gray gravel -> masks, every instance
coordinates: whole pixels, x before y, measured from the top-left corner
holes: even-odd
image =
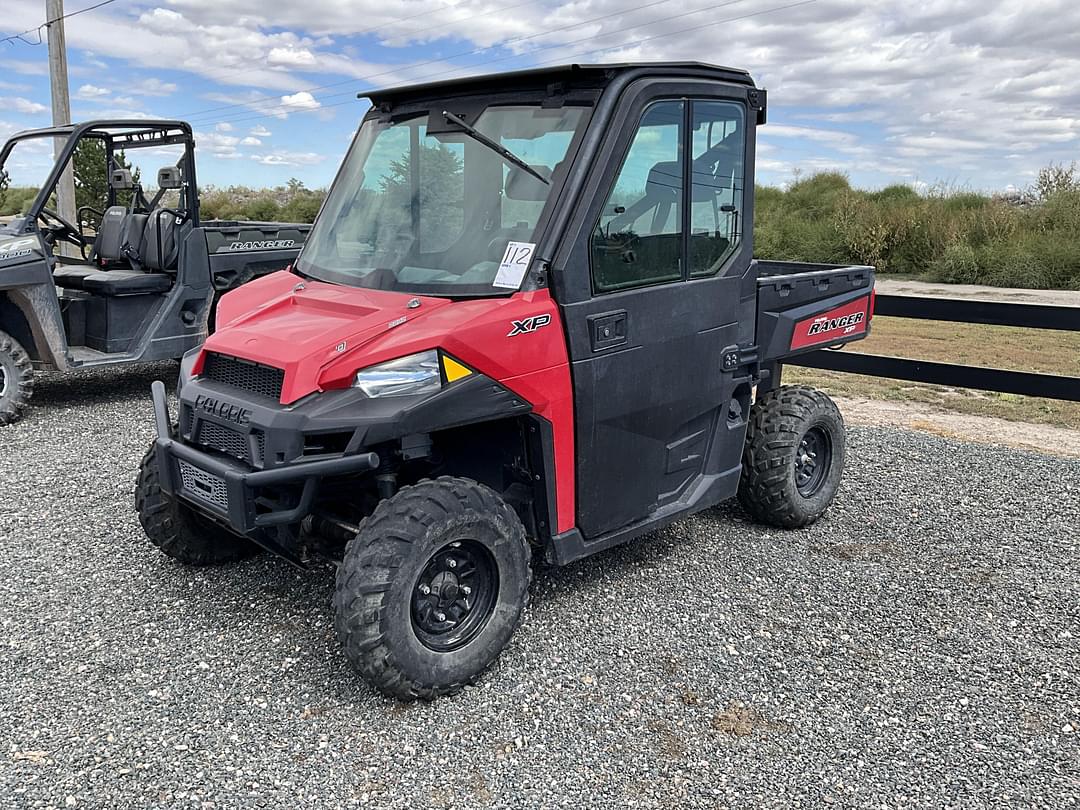
[[[0,431],[0,807],[334,808],[339,807],[892,807],[1073,807],[1080,804],[1080,463],[879,428],[852,429],[847,479],[828,517],[810,530],[782,533],[748,524],[735,507],[723,507],[567,569],[539,572],[527,620],[498,664],[475,689],[430,705],[402,706],[373,695],[349,670],[331,633],[331,569],[300,573],[269,557],[215,570],[186,570],[158,553],[143,539],[130,503],[136,464],[151,434],[148,384],[155,375],[173,376],[173,366],[43,380],[38,405],[20,425]]]

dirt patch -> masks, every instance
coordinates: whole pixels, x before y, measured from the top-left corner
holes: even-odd
[[[896,556],[897,552],[893,544],[889,542],[883,543],[846,543],[816,547],[813,550],[846,562],[853,561],[883,562],[889,557]]]
[[[712,728],[719,732],[739,737],[748,736],[757,731],[784,732],[790,730],[789,724],[767,719],[756,710],[739,702],[732,702],[722,711],[712,718]]]
[[[923,404],[911,402],[875,400],[845,397],[835,397],[847,423],[853,425],[885,425],[932,433],[943,437],[994,445],[1000,445],[1068,458],[1080,458],[1080,431],[1048,425],[1019,422],[993,417],[957,413],[933,409]]]
[[[892,279],[878,276],[875,281],[875,288],[879,294],[935,297],[980,300],[1046,304],[1070,306],[1080,306],[1080,292],[1061,290],[1043,290],[989,287],[977,285],[935,283],[913,280]]]

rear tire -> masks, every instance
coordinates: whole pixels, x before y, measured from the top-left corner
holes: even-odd
[[[519,516],[493,490],[469,479],[442,477],[402,489],[396,495],[381,502],[346,548],[337,576],[334,600],[335,626],[348,658],[369,685],[388,696],[407,701],[453,694],[478,678],[496,659],[520,623],[528,598],[531,554]]]
[[[141,461],[135,492],[135,507],[141,524],[149,540],[168,556],[186,565],[205,566],[234,562],[256,555],[261,550],[255,544],[230,532],[161,491],[155,445],[151,445]]]
[[[785,386],[764,394],[752,407],[743,456],[743,468],[738,493],[739,502],[755,520],[782,528],[802,528],[817,521],[833,501],[841,480],[845,456],[845,429],[842,417],[834,402],[824,393],[805,386]]]
[[[10,425],[18,421],[32,396],[34,387],[34,374],[30,357],[20,343],[5,332],[0,331],[0,426]]]

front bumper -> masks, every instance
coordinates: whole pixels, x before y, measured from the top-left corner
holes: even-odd
[[[370,472],[380,466],[377,453],[367,452],[314,461],[298,461],[271,469],[255,470],[243,463],[231,461],[183,443],[173,437],[164,384],[156,380],[151,386],[157,435],[155,446],[162,490],[231,528],[236,533],[258,540],[263,530],[282,525],[300,523],[309,513],[318,493],[320,481],[326,478]],[[267,507],[265,500],[259,498],[259,491],[268,488],[299,488],[299,496],[295,504],[286,508]]]

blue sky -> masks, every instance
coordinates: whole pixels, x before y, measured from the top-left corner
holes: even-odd
[[[844,0],[589,0],[578,2],[524,2],[517,0],[165,0],[119,0],[66,21],[73,117],[176,117],[191,120],[198,135],[199,172],[202,184],[275,185],[295,176],[314,188],[330,182],[366,105],[355,93],[374,87],[571,61],[699,60],[747,68],[770,93],[770,123],[759,131],[758,181],[775,184],[825,168],[845,171],[858,186],[878,187],[892,183],[998,190],[1029,185],[1040,166],[1077,159],[1080,130],[1080,51],[1073,32],[1080,30],[1080,4],[1052,0],[883,2]],[[51,123],[46,46],[17,41],[0,45],[0,135]],[[5,0],[0,17],[0,36],[34,28],[45,19],[42,0]],[[92,5],[95,0],[66,0],[67,13]]]

